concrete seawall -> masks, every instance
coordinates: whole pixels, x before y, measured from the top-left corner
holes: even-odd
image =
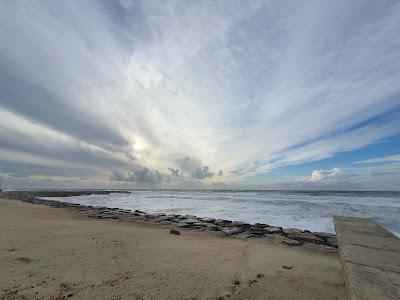
[[[348,288],[348,292],[351,299],[380,299],[400,299],[400,239],[371,220],[362,218],[334,216],[334,221],[337,237],[340,257],[344,273],[345,281]]]

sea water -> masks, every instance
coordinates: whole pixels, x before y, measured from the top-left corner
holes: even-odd
[[[134,190],[127,193],[114,193],[106,195],[95,195],[61,198],[49,197],[43,199],[50,199],[95,206],[102,206],[144,211],[149,213],[162,212],[169,214],[189,214],[201,217],[212,217],[254,223],[264,223],[276,226],[300,228],[304,230],[334,232],[332,216],[337,215],[363,217],[370,218],[400,237],[400,192],[338,192],[274,191],[213,191],[153,190]]]

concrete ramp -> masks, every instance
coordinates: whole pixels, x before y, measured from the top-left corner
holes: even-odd
[[[369,219],[349,217],[336,216],[333,218],[337,237],[340,257],[349,294],[351,299],[370,299],[376,300],[393,299],[400,300],[400,239],[374,222]]]

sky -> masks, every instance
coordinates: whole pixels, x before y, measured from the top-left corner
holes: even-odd
[[[3,188],[169,188],[206,189],[309,189],[336,190],[400,190],[400,1],[227,1],[136,1],[126,0],[104,1],[53,0],[31,1],[6,0],[0,3],[0,169],[7,170]]]

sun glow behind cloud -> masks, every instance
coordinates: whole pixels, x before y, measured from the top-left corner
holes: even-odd
[[[330,2],[252,1],[199,1],[188,3],[177,1],[123,1],[119,3],[87,2],[0,2],[0,34],[3,45],[0,51],[0,113],[0,147],[3,151],[0,164],[12,170],[16,168],[6,150],[35,155],[41,159],[27,159],[26,175],[57,175],[56,169],[42,171],[35,167],[52,160],[87,168],[84,178],[114,184],[119,181],[156,184],[175,187],[200,187],[204,184],[247,184],[247,178],[265,174],[275,169],[332,157],[341,152],[354,150],[400,133],[399,103],[400,59],[400,4],[396,2],[374,3],[340,1]],[[70,170],[67,178],[82,177],[82,172]],[[23,176],[24,166],[20,164],[14,173]],[[54,168],[63,166],[53,163]]]

